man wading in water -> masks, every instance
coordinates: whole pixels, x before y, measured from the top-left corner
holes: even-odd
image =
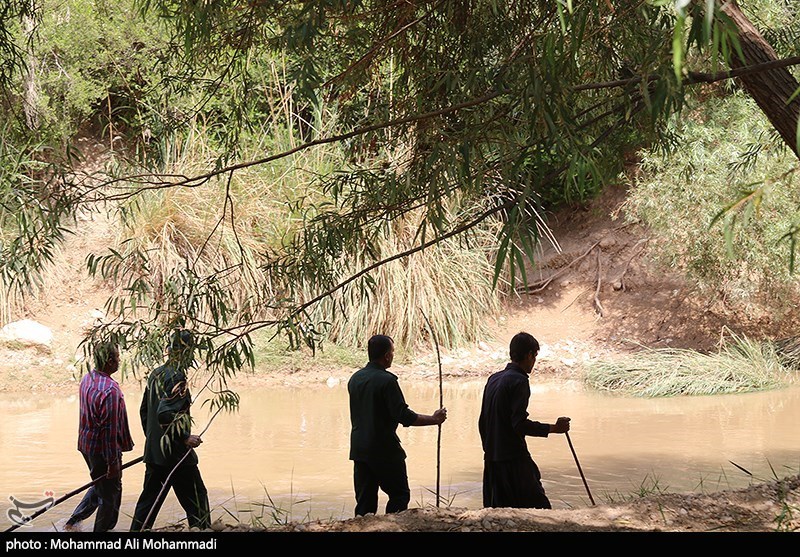
[[[484,452],[483,507],[541,508],[550,510],[551,504],[542,485],[540,472],[527,447],[525,436],[547,437],[551,433],[567,433],[570,428],[570,417],[559,417],[554,425],[529,420],[527,409],[530,396],[529,376],[534,366],[539,350],[539,342],[531,335],[521,331],[513,337],[510,343],[510,360],[505,369],[490,376],[485,386],[478,425]]]

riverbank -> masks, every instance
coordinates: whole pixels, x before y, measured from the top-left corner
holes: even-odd
[[[543,533],[571,532],[640,533],[644,532],[713,533],[794,532],[800,530],[800,475],[794,475],[774,481],[756,484],[747,488],[706,493],[663,493],[631,498],[628,502],[600,503],[582,508],[556,510],[495,508],[473,510],[457,507],[434,507],[412,508],[399,513],[370,515],[343,520],[298,521],[266,527],[258,527],[220,517],[212,525],[211,531],[228,532],[363,533],[430,533],[435,532],[458,533],[538,532]],[[176,525],[159,531],[187,531],[182,526]]]

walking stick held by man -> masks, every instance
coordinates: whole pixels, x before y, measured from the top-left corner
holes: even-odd
[[[21,516],[19,521],[4,531],[6,533],[11,532],[30,522],[47,511],[74,496],[88,489],[106,477],[99,477],[94,480],[84,485],[69,492],[55,500],[52,504],[46,506],[38,510],[30,516]],[[121,466],[121,471],[143,461],[143,455],[137,458],[128,462]]]
[[[565,432],[566,437],[571,451],[586,490],[591,503],[594,507],[595,502],[592,496],[588,485],[577,456],[575,451],[570,437],[569,432]]]

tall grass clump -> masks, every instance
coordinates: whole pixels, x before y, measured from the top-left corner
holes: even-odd
[[[790,337],[775,341],[776,349],[783,364],[787,367],[800,372],[800,337]]]
[[[300,216],[293,213],[292,204],[296,200],[320,198],[314,186],[317,174],[329,172],[340,158],[334,147],[306,150],[266,165],[259,165],[241,169],[230,176],[195,187],[157,189],[140,195],[124,205],[117,243],[128,253],[137,251],[147,252],[152,271],[150,275],[156,285],[189,260],[198,275],[225,273],[226,290],[239,308],[248,310],[258,305],[257,299],[273,295],[269,278],[262,265],[262,252],[280,246],[281,238],[300,223]],[[165,175],[193,175],[205,173],[222,159],[225,148],[210,139],[213,134],[197,119],[185,131],[160,138],[157,148],[161,165],[159,172]],[[253,160],[268,152],[286,151],[295,145],[297,130],[276,125],[268,118],[268,123],[243,140],[239,155],[242,160]]]
[[[189,260],[198,274],[205,275],[227,269],[226,289],[244,312],[256,307],[255,298],[262,297],[260,307],[269,307],[281,293],[271,285],[262,254],[281,252],[283,239],[298,233],[304,218],[301,207],[326,201],[317,179],[346,165],[338,146],[325,146],[306,150],[268,164],[238,170],[230,179],[191,188],[171,188],[146,192],[124,208],[124,227],[117,243],[126,250],[147,252],[152,269],[149,278],[157,285]],[[377,269],[370,277],[375,287],[368,292],[356,288],[338,292],[312,309],[313,320],[326,323],[322,340],[346,347],[362,347],[367,338],[380,330],[392,335],[400,346],[412,346],[426,337],[427,330],[422,311],[427,315],[439,342],[448,347],[462,345],[486,335],[488,319],[498,312],[501,289],[492,287],[494,268],[490,262],[497,231],[489,224],[466,238],[449,240]],[[169,162],[161,172],[170,175],[190,175],[204,173],[219,155],[202,127],[196,126],[186,134],[163,140],[161,159]],[[290,150],[298,140],[295,132],[272,123],[243,148],[242,160],[254,160],[259,153]],[[393,224],[375,249],[383,258],[412,247],[419,224],[417,214]],[[345,277],[372,262],[358,257],[339,264]],[[301,295],[307,300],[319,293],[308,287]],[[235,214],[235,227],[231,225],[229,214],[231,206]],[[268,318],[273,316],[250,314],[247,316]]]
[[[352,347],[363,347],[370,336],[377,333],[389,334],[399,346],[410,348],[428,336],[426,316],[439,342],[444,347],[453,348],[483,338],[488,332],[489,319],[499,312],[504,287],[493,288],[492,252],[495,236],[490,225],[475,231],[470,240],[451,239],[382,266],[371,273],[372,289],[365,289],[356,287],[336,293],[321,303],[315,314],[316,319],[329,323],[328,337],[335,342]],[[396,223],[378,238],[377,252],[384,258],[411,248],[420,215],[410,215]],[[358,258],[342,264],[343,276],[367,265],[367,261]]]
[[[593,389],[640,397],[664,397],[680,395],[708,395],[769,390],[783,387],[795,380],[797,375],[783,365],[774,345],[770,343],[760,343],[744,337],[733,336],[731,340],[724,343],[716,353],[706,354],[686,349],[645,349],[635,354],[612,361],[598,361],[585,364],[584,373],[584,383]]]
[[[306,350],[293,350],[285,338],[275,335],[272,331],[260,330],[253,334],[253,341],[255,348],[255,370],[298,369],[308,365],[308,355]],[[330,367],[344,369],[361,367],[364,360],[364,351],[329,341],[323,343],[314,354],[315,366],[323,368]]]
[[[795,310],[796,304],[786,302],[800,299],[800,276],[790,268],[792,245],[787,235],[800,224],[800,192],[797,159],[776,136],[768,121],[751,99],[741,92],[733,92],[720,98],[708,97],[695,112],[671,124],[676,138],[675,148],[667,152],[651,150],[642,152],[641,171],[630,187],[629,198],[623,209],[628,219],[641,221],[654,231],[652,255],[667,267],[681,269],[708,294],[717,296],[745,311],[768,307],[774,317],[782,318]]]

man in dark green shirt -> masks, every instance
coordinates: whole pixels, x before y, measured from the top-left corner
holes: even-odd
[[[392,364],[394,353],[393,339],[385,335],[375,335],[368,340],[368,364],[353,374],[348,383],[351,424],[350,451],[349,458],[354,461],[355,515],[360,516],[370,513],[377,513],[379,487],[389,498],[386,507],[386,514],[406,510],[410,501],[410,491],[405,460],[406,456],[396,432],[399,423],[405,427],[414,426],[439,425],[445,421],[447,413],[446,408],[440,408],[431,415],[417,414],[409,408],[405,401],[396,376],[387,370]]]
[[[198,458],[194,449],[203,442],[200,436],[191,434],[191,420],[190,415],[191,397],[187,384],[186,371],[194,361],[194,338],[189,330],[179,330],[171,336],[167,363],[151,371],[140,408],[140,416],[145,435],[144,461],[146,467],[142,492],[137,502],[130,531],[150,530],[170,488],[174,491],[179,503],[186,512],[189,526],[204,529],[210,528],[210,516],[208,495],[198,467]],[[161,489],[170,477],[167,489]]]

